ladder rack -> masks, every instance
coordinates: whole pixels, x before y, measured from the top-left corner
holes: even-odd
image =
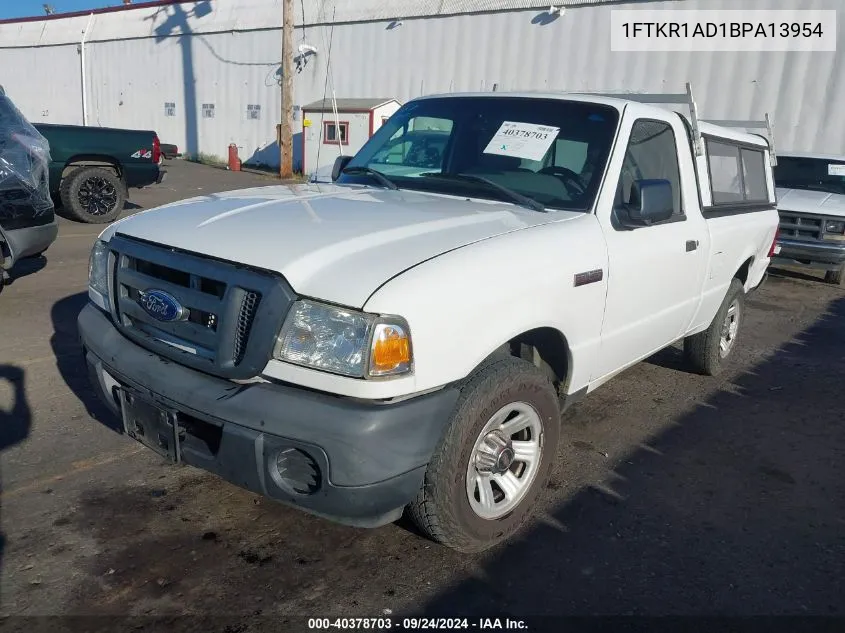
[[[733,127],[751,129],[766,129],[770,149],[771,163],[774,167],[777,163],[774,142],[773,128],[769,114],[767,112],[763,121],[721,120],[704,120],[699,118],[697,105],[693,95],[691,83],[686,82],[686,93],[631,93],[627,92],[611,93],[588,92],[580,94],[617,98],[648,104],[663,104],[684,105],[689,108],[690,116],[689,120],[692,130],[693,149],[696,156],[704,156],[704,148],[699,123],[704,122],[725,127]]]
[[[770,148],[771,166],[777,166],[777,158],[775,150],[773,127],[771,122],[770,115],[766,112],[764,120],[703,120],[707,123],[723,127],[730,127],[750,129],[765,129]]]

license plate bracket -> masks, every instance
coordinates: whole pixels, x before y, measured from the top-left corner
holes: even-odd
[[[123,388],[119,390],[124,429],[126,434],[173,463],[179,463],[181,459],[181,450],[178,419],[176,412],[160,406],[136,393]]]

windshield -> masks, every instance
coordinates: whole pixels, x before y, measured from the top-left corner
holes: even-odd
[[[376,170],[404,189],[509,201],[515,200],[504,188],[533,200],[548,208],[583,211],[589,211],[593,205],[617,127],[618,112],[612,107],[591,103],[550,99],[507,97],[442,97],[422,100],[406,104],[385,123],[348,164],[351,172],[355,167]],[[373,184],[373,178],[362,171],[341,174],[338,183]]]
[[[777,163],[773,171],[776,186],[780,188],[787,188],[807,190],[840,195],[845,195],[845,160],[835,160],[814,158],[778,156]]]

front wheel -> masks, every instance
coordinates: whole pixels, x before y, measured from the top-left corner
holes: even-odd
[[[745,295],[742,282],[734,277],[719,310],[707,330],[686,338],[684,342],[684,350],[687,361],[698,372],[712,376],[719,374],[734,352],[739,332],[745,313]]]
[[[465,385],[440,444],[428,466],[423,485],[415,500],[409,507],[411,518],[427,536],[453,549],[467,553],[483,551],[508,538],[520,528],[531,515],[538,499],[547,482],[556,455],[560,429],[560,414],[557,393],[546,373],[524,360],[509,357],[494,362],[480,369]]]

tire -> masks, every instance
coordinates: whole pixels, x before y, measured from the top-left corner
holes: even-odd
[[[694,370],[705,375],[714,376],[721,372],[732,356],[736,347],[736,343],[745,313],[745,294],[742,282],[735,277],[731,283],[722,305],[707,330],[684,339],[684,350],[687,362]],[[727,349],[723,351],[722,344],[727,344]],[[729,315],[732,319],[731,324],[727,323]],[[723,333],[727,338],[723,342]],[[729,330],[723,330],[727,326]]]
[[[422,532],[431,539],[460,552],[473,553],[485,550],[505,540],[519,530],[532,514],[538,498],[546,485],[556,456],[560,431],[560,413],[557,392],[546,374],[529,362],[513,357],[506,357],[481,366],[465,384],[442,438],[427,468],[422,487],[408,509],[410,517]],[[536,458],[533,469],[512,452],[512,444],[494,446],[488,430],[498,427],[500,419],[513,419],[507,411],[520,411],[529,422],[528,428],[513,434],[525,442],[524,447],[535,441]],[[480,507],[477,485],[476,448],[485,436],[490,442],[486,454],[488,460],[481,469],[490,469],[499,456],[494,469],[500,473],[484,478],[492,482],[485,488],[495,501],[499,496],[498,507],[487,506],[485,517],[471,505],[469,489],[471,484],[476,508]],[[503,474],[509,483],[523,480],[522,491],[509,501],[498,484]],[[505,412],[505,418],[493,418],[500,410]],[[508,469],[508,457],[514,458]],[[502,440],[506,434],[496,436]]]
[[[122,181],[115,173],[107,169],[96,167],[79,167],[61,181],[60,192],[63,209],[72,219],[86,223],[101,224],[113,222],[123,210],[126,199],[125,189]]]
[[[825,282],[830,284],[837,285],[843,285],[843,273],[845,273],[845,265],[836,270],[827,270],[824,278]]]

